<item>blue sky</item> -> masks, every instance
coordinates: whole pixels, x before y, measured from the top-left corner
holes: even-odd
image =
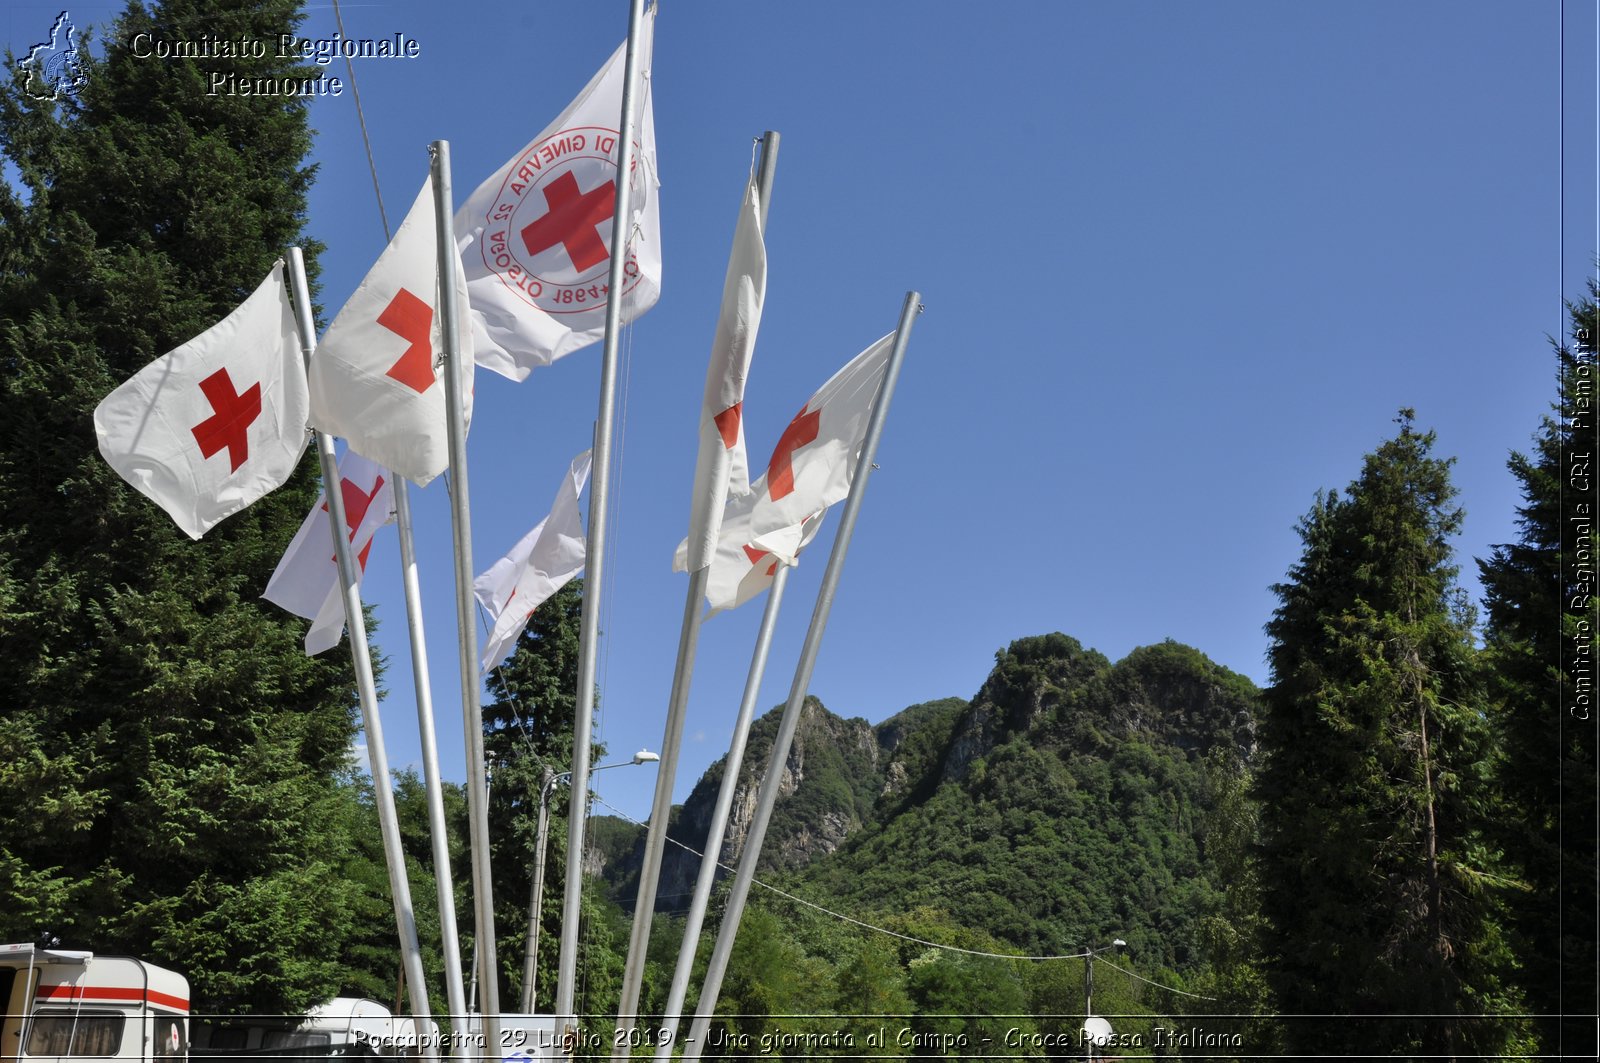
[[[924,300],[811,690],[835,712],[876,722],[915,702],[976,692],[999,649],[1018,637],[1060,630],[1112,657],[1171,637],[1262,683],[1272,585],[1299,556],[1294,526],[1320,488],[1343,487],[1408,405],[1454,466],[1468,520],[1458,544],[1466,586],[1477,597],[1474,559],[1515,536],[1509,451],[1525,448],[1555,392],[1546,337],[1564,329],[1563,298],[1579,294],[1596,255],[1595,5],[1546,2],[903,3],[718,4],[676,0],[658,18],[653,77],[665,265],[662,301],[627,333],[596,732],[615,761],[659,744],[687,578],[669,571],[672,549],[686,531],[700,395],[733,226],[754,138],[768,128],[783,134],[768,231],[769,296],[744,408],[752,460],[762,461],[791,415],[839,365],[892,327],[907,289]],[[425,177],[429,140],[451,141],[458,202],[561,111],[626,34],[626,3],[412,3],[345,4],[351,37],[415,37],[417,58],[355,64],[382,188],[395,223]],[[476,570],[485,569],[541,517],[597,413],[598,344],[516,384],[481,371],[469,450]],[[310,235],[324,242],[322,302],[330,319],[385,244],[350,92],[311,104],[318,178],[310,199]],[[679,799],[726,746],[761,610],[756,603],[704,626],[677,789]],[[415,494],[431,663],[446,775],[463,778],[447,502],[441,483]],[[418,749],[395,535],[382,535],[366,583],[389,660],[384,718],[391,764],[415,763]],[[784,699],[838,516],[833,516],[792,580],[760,705]],[[603,800],[640,819],[647,815],[654,772],[631,767],[594,778]],[[47,35],[59,4],[11,3],[2,17],[15,52]],[[79,25],[109,20],[116,4],[73,5]],[[317,4],[303,33],[331,36],[333,9]]]

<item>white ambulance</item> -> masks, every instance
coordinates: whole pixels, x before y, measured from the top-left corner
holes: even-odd
[[[152,1062],[186,1059],[188,1049],[189,983],[181,974],[133,958],[95,955],[91,952],[45,948],[32,944],[0,945],[0,1063],[78,1063],[89,1058]]]
[[[401,1040],[401,1031],[414,1027],[412,1019],[397,1020],[385,1006],[366,998],[340,997],[313,1009],[302,1018],[249,1016],[210,1019],[199,1017],[192,1035],[196,1057],[225,1057],[229,1054],[291,1055],[301,1049],[308,1058],[363,1054],[337,1051],[342,1048],[369,1046],[373,1055],[397,1054],[392,1049]]]

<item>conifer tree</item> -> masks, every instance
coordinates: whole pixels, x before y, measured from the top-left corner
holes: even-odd
[[[34,99],[14,56],[0,96],[0,146],[20,185],[0,185],[0,542],[0,940],[27,940],[49,930],[69,945],[139,955],[187,973],[197,1010],[299,1011],[338,992],[353,886],[337,876],[328,833],[336,816],[338,775],[354,732],[354,689],[348,657],[305,658],[300,645],[305,625],[258,598],[315,492],[310,458],[292,483],[192,542],[98,455],[90,413],[104,395],[147,363],[217,322],[255,288],[304,227],[310,138],[303,101],[281,96],[207,94],[209,69],[253,77],[304,77],[309,72],[276,55],[279,35],[295,32],[301,16],[292,0],[171,1],[152,9],[134,1],[93,47],[81,49],[78,93],[53,102]],[[262,58],[157,59],[133,43],[204,38],[264,41]]]
[[[1594,473],[1597,438],[1595,407],[1600,374],[1595,347],[1599,287],[1591,280],[1588,297],[1571,306],[1573,343],[1556,347],[1559,398],[1554,417],[1544,417],[1531,455],[1513,454],[1508,465],[1522,487],[1523,503],[1518,509],[1519,541],[1499,546],[1479,565],[1486,594],[1486,655],[1491,667],[1492,720],[1501,756],[1497,778],[1507,808],[1498,842],[1510,857],[1524,888],[1510,891],[1518,956],[1530,1011],[1550,1017],[1539,1022],[1540,1050],[1555,1056],[1595,1056],[1597,1048],[1593,1015],[1600,992],[1596,979],[1596,711],[1593,682],[1600,604],[1595,595],[1595,517],[1600,514],[1600,493]]]
[[[1459,598],[1449,541],[1462,524],[1447,461],[1432,456],[1435,435],[1414,430],[1412,410],[1401,411],[1399,434],[1372,453],[1345,494],[1323,493],[1300,525],[1304,554],[1275,591],[1280,603],[1268,625],[1272,679],[1260,728],[1261,883],[1269,980],[1282,1013],[1347,1015],[1337,1022],[1286,1021],[1287,1049],[1310,1054],[1423,1054],[1453,1059],[1502,1047],[1508,1026],[1456,1017],[1511,1009],[1501,979],[1505,956],[1485,884],[1493,870],[1481,839],[1485,732],[1474,667],[1469,614]]]

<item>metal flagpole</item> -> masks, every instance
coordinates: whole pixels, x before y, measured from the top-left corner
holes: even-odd
[[[448,833],[444,810],[431,690],[421,610],[421,595],[414,546],[414,536],[407,481],[402,477],[394,477],[394,489],[415,690],[441,930],[446,994],[453,1034],[461,1032],[457,1024],[467,1021],[453,886],[449,860]],[[455,1056],[466,1057],[465,1038],[454,1037]]]
[[[670,989],[662,1020],[662,1034],[654,1055],[657,1060],[670,1059],[695,958],[734,795],[736,790],[755,704],[757,700],[790,566],[780,564],[774,578],[759,630],[719,789]]]
[[[701,620],[701,603],[709,578],[710,566],[691,572],[661,751],[661,761],[643,858],[618,1016],[619,1029],[636,1016],[664,850],[677,766]],[[759,220],[764,239],[766,230],[780,134],[768,130],[761,139],[761,164],[756,176]],[[615,1058],[625,1058],[626,1038],[619,1038]],[[698,923],[691,909],[691,926],[697,935]],[[668,1014],[673,1014],[678,1006],[669,1003]],[[689,933],[686,929],[684,947],[688,949]],[[714,854],[708,858],[714,867]],[[681,1005],[681,991],[677,1003]]]
[[[619,156],[612,224],[605,331],[593,461],[574,726],[566,877],[554,1013],[558,1023],[575,1024],[574,1002],[583,869],[583,848],[587,809],[602,581],[604,576],[619,338],[624,287],[624,267],[631,220],[631,177],[634,168],[635,94],[639,75],[638,39],[643,19],[644,0],[631,0],[619,129]]]
[[[521,1012],[532,1015],[535,1011],[535,994],[537,975],[538,940],[542,922],[543,892],[549,818],[547,807],[559,775],[546,765],[541,776],[539,809],[537,819],[534,866],[530,893],[529,920],[525,950]]]
[[[710,566],[691,572],[661,751],[661,760],[645,846],[617,1021],[618,1032],[612,1059],[628,1059],[630,1039],[622,1032],[632,1027],[636,1012],[664,845],[672,791],[680,748],[684,716],[698,638],[700,603],[709,580]]]
[[[499,1002],[485,780],[486,776],[472,583],[473,573],[462,372],[463,366],[456,342],[458,323],[465,310],[457,300],[458,257],[455,250],[448,141],[439,140],[430,145],[435,206],[442,337],[456,587],[459,661],[464,729],[468,758],[466,787],[470,820],[477,962],[480,978],[484,1053],[499,1058]]]
[[[332,438],[318,430],[315,435],[329,515],[359,698],[383,846],[401,946],[403,969],[411,1000],[413,1016],[419,1034],[429,1029],[430,1012],[413,908],[399,830],[357,580],[358,571],[349,549],[349,534]],[[291,247],[288,253],[296,322],[303,355],[309,367],[315,349],[316,337],[301,248]],[[432,1059],[431,1049],[424,1054]]]
[[[699,1060],[759,856],[814,667],[870,473],[915,316],[921,309],[919,292],[911,291],[906,295],[883,383],[871,414],[852,483],[801,652],[788,699],[774,743],[741,859],[732,885],[683,1056],[685,1060]]]

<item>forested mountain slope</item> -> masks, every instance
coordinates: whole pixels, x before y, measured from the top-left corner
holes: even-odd
[[[1065,635],[1052,634],[1018,640],[998,654],[995,667],[971,703],[954,698],[914,706],[877,725],[837,716],[811,698],[785,766],[780,800],[764,848],[764,874],[782,877],[806,898],[866,916],[930,908],[1027,952],[1064,952],[1121,937],[1147,962],[1182,970],[1200,962],[1204,924],[1223,899],[1207,834],[1215,787],[1232,785],[1254,751],[1255,686],[1189,648],[1171,642],[1140,648],[1116,664]],[[759,783],[765,774],[778,712],[773,710],[753,730],[721,860],[730,864],[742,850]],[[723,771],[719,762],[702,778],[674,819],[673,836],[699,850]],[[681,910],[692,888],[698,862],[670,848],[658,903],[663,911]],[[611,836],[606,874],[623,902],[633,893],[637,872],[636,849]]]
[[[859,910],[890,912],[925,907],[948,911],[957,924],[979,928],[1030,953],[1068,952],[1121,937],[1144,963],[1185,969],[1201,961],[1203,924],[1224,900],[1208,838],[1215,786],[1227,786],[1253,752],[1255,689],[1249,681],[1172,642],[1141,648],[1115,665],[1065,635],[1020,639],[998,655],[995,668],[954,729],[937,765],[835,853],[804,868],[800,892]]]

